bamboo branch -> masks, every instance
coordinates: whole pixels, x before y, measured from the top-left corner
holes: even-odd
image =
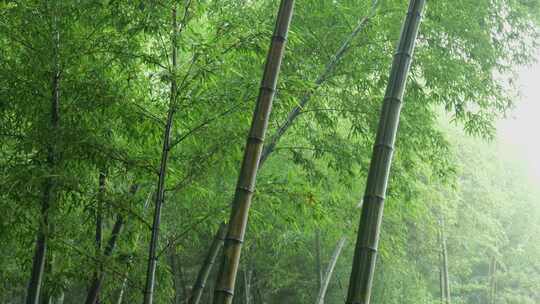
[[[337,66],[350,48],[353,41],[366,26],[371,19],[376,13],[379,1],[378,0],[374,0],[369,13],[360,20],[349,36],[345,39],[340,47],[326,65],[324,70],[317,78],[314,83],[314,88],[304,94],[298,105],[289,113],[287,118],[284,122],[270,138],[269,142],[264,146],[261,158],[260,166],[262,166],[274,149],[281,138],[290,127],[305,108],[315,91],[317,89],[325,83],[334,72]]]

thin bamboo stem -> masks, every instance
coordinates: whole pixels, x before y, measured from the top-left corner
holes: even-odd
[[[322,288],[324,276],[322,268],[322,259],[321,254],[322,256],[321,243],[321,232],[319,228],[317,228],[316,233],[315,245],[316,255],[316,269],[318,280],[318,284],[319,290]]]
[[[205,286],[210,273],[220,249],[222,248],[224,240],[226,236],[226,232],[227,226],[225,223],[222,223],[219,228],[210,247],[208,254],[205,259],[198,274],[195,284],[194,283],[192,294],[189,300],[188,304],[199,304],[202,297]]]
[[[96,274],[91,284],[86,297],[85,304],[94,304],[99,302],[99,295],[103,281],[105,277],[105,273],[103,270],[103,262],[101,259],[97,259],[99,265],[98,266],[100,270]],[[111,235],[108,241],[106,246],[103,251],[103,258],[109,258],[112,254],[115,248],[120,234],[123,228],[125,220],[122,214],[118,214],[115,222],[112,229]],[[130,187],[130,195],[133,196],[139,189],[138,185],[135,184]]]
[[[327,268],[322,284],[317,297],[316,304],[324,304],[324,301],[326,294],[335,266],[343,248],[346,242],[346,237],[342,237],[338,242],[332,256]]]
[[[55,194],[56,182],[53,178],[54,174],[50,174],[44,181],[41,205],[40,221],[37,233],[36,245],[33,260],[31,275],[27,289],[26,304],[38,304],[42,285],[47,254],[49,233],[49,218],[50,208],[56,199]],[[54,171],[58,161],[58,151],[56,151],[57,140],[56,135],[58,132],[60,121],[60,111],[59,107],[60,103],[60,56],[59,52],[60,44],[60,36],[56,14],[58,14],[54,8],[52,39],[53,49],[53,69],[51,77],[51,112],[50,116],[51,134],[51,139],[47,146],[47,158],[46,163],[49,170]]]
[[[166,125],[164,132],[160,168],[158,182],[156,189],[156,194],[154,215],[152,229],[146,278],[146,283],[143,298],[143,304],[153,304],[153,295],[155,283],[155,274],[158,260],[157,251],[160,224],[161,220],[161,210],[164,199],[167,164],[170,148],[171,133],[173,121],[173,117],[176,110],[177,86],[176,74],[177,66],[177,41],[178,29],[176,4],[172,9],[172,26],[171,49],[172,56],[171,79],[170,99]]]

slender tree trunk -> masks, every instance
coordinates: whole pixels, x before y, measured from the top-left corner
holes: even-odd
[[[63,291],[62,291],[54,301],[54,304],[63,304],[64,302],[65,295]]]
[[[176,5],[172,10],[172,35],[171,40],[172,44],[171,48],[172,58],[170,99],[167,119],[163,139],[162,155],[159,174],[158,183],[156,189],[155,209],[154,214],[149,252],[148,264],[146,278],[146,282],[143,301],[144,304],[152,304],[153,300],[153,294],[155,282],[155,275],[157,263],[157,250],[159,233],[159,229],[161,217],[161,208],[164,200],[165,184],[165,180],[167,168],[167,164],[170,147],[169,146],[173,121],[173,117],[176,110],[177,88],[176,74],[177,68],[177,41],[178,29]]]
[[[178,272],[179,280],[180,287],[182,291],[182,297],[180,300],[180,302],[187,302],[187,298],[188,300],[190,296],[189,290],[188,290],[185,278],[183,265],[180,262],[177,257]]]
[[[200,269],[189,300],[189,304],[199,304],[208,278],[217,256],[219,252],[223,245],[227,230],[227,225],[224,223],[222,223],[219,228],[210,247],[210,249]]]
[[[440,258],[439,270],[440,296],[440,303],[443,304],[445,303],[445,291],[444,272],[442,264],[442,253],[439,254]]]
[[[426,0],[411,0],[408,13],[402,31],[397,53],[395,55],[384,100],[367,181],[359,228],[349,286],[347,304],[369,304],[376,261],[376,256],[383,213],[383,208],[394,146],[405,87],[423,9]]]
[[[98,178],[98,185],[97,206],[96,210],[95,245],[95,255],[98,261],[101,261],[102,242],[103,234],[103,204],[105,192],[106,182],[106,175],[105,170],[100,170]],[[94,282],[98,280],[103,270],[103,266],[100,262],[96,271],[94,274]],[[96,300],[96,304],[100,302],[98,292]]]
[[[128,272],[127,270],[122,279],[122,283],[120,288],[117,293],[116,300],[116,304],[121,304],[123,300],[128,281],[129,271]],[[145,201],[143,208],[143,215],[145,214],[151,199],[152,193],[151,191]],[[140,236],[140,232],[135,235],[134,247],[133,252],[136,252],[137,249],[139,244]],[[129,268],[133,261],[133,255],[129,255],[127,259],[128,268]]]
[[[215,289],[214,304],[228,304],[232,303],[241,250],[247,223],[251,200],[255,187],[256,177],[273,100],[284,50],[287,35],[294,5],[294,0],[281,0],[275,28],[267,58],[257,104],[255,109],[238,180],[234,200],[232,206],[228,230],[224,246],[224,256],[221,265]]]
[[[248,269],[244,269],[243,273],[244,281],[244,303],[247,304],[251,304],[251,285],[252,275],[252,271]]]
[[[496,279],[497,271],[497,261],[495,255],[494,255],[491,260],[490,278],[489,299],[489,303],[491,304],[495,304],[496,302],[497,283]]]
[[[316,304],[324,304],[324,301],[329,284],[333,272],[338,259],[345,244],[347,238],[342,237],[338,242],[327,268],[322,284],[317,297]]]
[[[319,228],[317,228],[316,231],[315,239],[316,260],[316,268],[318,279],[318,287],[320,291],[322,288],[323,280],[322,261],[321,254],[322,256],[321,247],[321,232]]]
[[[441,219],[441,244],[442,262],[443,272],[444,294],[445,302],[443,303],[450,304],[451,302],[451,298],[449,278],[448,256],[447,251],[445,231],[444,223],[444,219]]]
[[[303,95],[298,105],[289,113],[287,118],[277,131],[271,136],[268,143],[264,146],[259,167],[266,161],[268,157],[274,150],[277,144],[286,131],[287,131],[301,113],[308,103],[316,89],[325,83],[331,76],[337,66],[350,48],[353,41],[365,28],[375,13],[379,2],[379,0],[374,0],[370,11],[367,15],[360,19],[358,23],[349,36],[345,39],[340,47],[326,65],[322,73],[316,78],[314,88]]]
[[[111,236],[105,249],[103,254],[104,258],[110,257],[116,245],[118,237],[124,224],[124,220],[122,215],[118,215],[113,227]],[[94,279],[89,289],[85,303],[88,304],[95,304],[98,299],[98,295],[105,276],[103,272],[100,272],[98,277]]]
[[[41,205],[40,223],[38,229],[34,256],[31,275],[27,290],[26,304],[39,304],[40,292],[42,284],[47,253],[49,228],[49,214],[51,205],[55,202],[56,181],[53,173],[56,169],[58,158],[58,153],[56,150],[57,139],[55,134],[58,132],[60,119],[59,111],[60,93],[60,76],[59,47],[60,39],[56,16],[53,16],[53,68],[51,80],[51,114],[50,118],[51,132],[50,130],[51,138],[47,148],[47,158],[46,162],[50,174],[45,179],[43,186]]]
[[[122,304],[125,291],[125,290],[127,283],[128,278],[127,275],[123,278],[121,286],[118,292],[118,294],[116,298],[116,304]]]
[[[187,291],[182,286],[180,270],[180,266],[176,252],[173,246],[170,246],[168,250],[169,260],[171,271],[173,278],[173,283],[174,295],[173,304],[179,304],[182,302],[182,298],[187,298]]]
[[[51,278],[53,275],[53,271],[54,257],[50,251],[48,251],[46,260],[44,268],[44,274],[42,286],[42,290],[39,302],[42,304],[52,304],[53,298],[51,291]],[[54,228],[51,222],[48,229],[49,236],[54,234]]]
[[[116,246],[119,236],[124,225],[124,217],[119,213],[115,222],[112,229],[111,235],[103,252],[103,258],[105,259],[109,258],[112,254]],[[103,271],[99,271],[97,276],[93,280],[88,291],[86,299],[84,304],[95,304],[98,300],[100,289],[102,284],[105,277],[105,272]],[[138,185],[132,185],[130,192],[131,195],[134,195],[138,189]],[[97,259],[100,266],[100,270],[102,269],[102,263],[101,259]]]
[[[448,259],[446,243],[445,229],[445,225],[443,215],[439,220],[439,232],[440,256],[440,281],[441,299],[441,303],[451,304],[450,288],[449,281]]]

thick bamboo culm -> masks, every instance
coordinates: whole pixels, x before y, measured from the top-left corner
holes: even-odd
[[[367,180],[359,228],[348,291],[347,304],[369,304],[374,273],[378,245],[383,213],[383,208],[394,146],[406,82],[421,19],[421,14],[425,5],[425,0],[410,0],[409,9],[403,26],[397,51],[394,58],[386,91]]]
[[[224,243],[223,258],[216,283],[215,292],[213,303],[218,304],[231,304],[233,298],[242,245],[247,224],[249,210],[253,193],[255,189],[255,182],[267,128],[282,59],[294,5],[294,0],[281,0],[274,31],[267,57],[259,94],[252,120],[251,127],[244,152],[243,160],[232,205],[227,235]]]

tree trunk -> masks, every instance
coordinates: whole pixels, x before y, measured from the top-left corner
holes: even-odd
[[[123,300],[123,298],[125,290],[127,283],[128,278],[127,275],[123,278],[122,283],[122,284],[118,292],[116,303],[117,304],[122,304]]]
[[[444,272],[442,264],[442,253],[439,254],[441,261],[438,268],[439,268],[439,272],[440,294],[440,303],[443,304],[445,303],[445,285]]]
[[[205,259],[198,274],[196,281],[193,287],[192,294],[189,301],[189,304],[199,304],[209,275],[214,264],[219,251],[223,245],[224,240],[226,235],[227,225],[224,223],[222,223],[219,228],[210,247],[208,254]]]
[[[123,300],[125,291],[128,282],[129,270],[128,272],[127,270],[122,279],[122,283],[120,288],[117,293],[116,299],[116,304],[121,304]],[[145,214],[151,199],[152,193],[151,191],[145,201],[143,208],[143,215]],[[137,233],[135,236],[133,253],[137,250],[139,242],[140,237],[140,233]],[[131,264],[133,260],[133,255],[129,256],[128,257],[127,259],[128,269]]]
[[[438,237],[440,245],[440,283],[441,299],[441,303],[449,304],[451,303],[450,288],[449,280],[448,259],[446,243],[445,228],[445,224],[443,216],[439,220],[439,237]]]
[[[451,302],[450,286],[449,279],[448,256],[447,251],[445,231],[444,225],[444,221],[445,220],[441,219],[441,242],[442,264],[443,270],[444,294],[445,302],[443,303],[450,304]]]
[[[51,130],[50,134],[51,138],[47,148],[47,156],[46,163],[50,174],[44,180],[41,204],[40,222],[37,233],[37,237],[31,275],[27,290],[26,304],[39,304],[40,293],[43,279],[48,244],[49,224],[49,214],[51,205],[55,202],[56,181],[54,177],[54,173],[59,158],[56,149],[57,140],[56,135],[58,133],[60,118],[59,112],[60,90],[60,74],[59,51],[59,45],[60,39],[56,16],[53,16],[53,26],[55,27],[53,31],[53,68],[51,80],[51,114],[50,118]]]
[[[317,297],[316,304],[324,304],[324,301],[329,284],[333,272],[338,259],[345,244],[347,238],[342,237],[339,241],[336,247],[329,263],[320,289]]]
[[[294,0],[281,0],[275,28],[267,58],[256,107],[254,112],[250,131],[244,153],[243,160],[232,206],[228,230],[224,246],[224,256],[221,265],[215,289],[215,296],[212,303],[219,304],[230,304],[234,295],[234,291],[243,240],[246,228],[251,200],[255,187],[256,177],[273,100],[284,50],[287,35],[294,5]]]
[[[104,258],[110,257],[116,245],[118,237],[124,224],[124,220],[122,215],[118,215],[113,227],[111,236],[105,249],[103,254]],[[95,304],[98,299],[98,295],[104,278],[104,272],[99,272],[99,276],[94,279],[88,292],[85,304]]]
[[[315,248],[316,252],[316,268],[318,280],[318,287],[320,291],[322,288],[323,280],[322,261],[321,254],[322,256],[321,247],[321,239],[320,241],[321,236],[321,232],[319,228],[317,228],[316,233],[315,240],[316,244]]]
[[[99,277],[103,270],[103,266],[101,263],[101,252],[102,248],[103,228],[103,202],[105,193],[106,181],[106,170],[100,170],[98,180],[98,185],[97,206],[96,210],[95,245],[95,255],[98,261],[100,261],[97,269],[94,275],[94,282],[99,280]],[[96,304],[100,302],[98,292],[96,300]]]
[[[406,81],[412,57],[425,0],[411,0],[408,13],[402,29],[398,50],[395,55],[384,100],[371,162],[367,180],[358,233],[350,280],[347,300],[347,304],[369,304],[376,261],[376,256],[383,213],[383,207],[391,164],[392,157]]]
[[[264,146],[259,166],[262,166],[269,156],[274,150],[277,144],[283,135],[290,127],[306,106],[315,90],[327,81],[335,70],[335,69],[350,48],[352,42],[366,26],[375,13],[379,2],[379,0],[373,0],[370,12],[360,20],[349,36],[345,39],[340,47],[326,65],[324,71],[319,75],[315,81],[315,85],[313,89],[303,95],[299,103],[288,115],[286,120],[270,138],[268,143]]]
[[[171,271],[173,278],[173,283],[174,295],[173,304],[180,304],[182,301],[182,299],[187,297],[187,292],[184,287],[181,278],[180,269],[180,265],[174,247],[170,246],[168,249],[169,260]]]
[[[155,274],[157,263],[157,250],[159,233],[159,229],[161,217],[161,208],[164,200],[165,180],[167,168],[167,162],[170,148],[169,146],[173,121],[173,117],[176,110],[177,88],[176,74],[177,66],[177,39],[178,31],[176,5],[172,10],[172,30],[171,45],[172,61],[170,97],[168,113],[163,139],[163,143],[158,183],[156,189],[155,207],[154,214],[149,252],[148,264],[146,278],[146,282],[143,301],[144,304],[152,304],[153,300],[153,294],[155,282]]]
[[[124,217],[119,213],[115,222],[112,229],[111,235],[103,252],[103,258],[105,259],[109,258],[112,254],[116,246],[118,239],[120,233],[124,225]],[[103,271],[99,271],[97,276],[95,276],[88,290],[87,297],[84,304],[95,304],[98,300],[100,289],[105,276],[105,272]],[[130,194],[134,196],[138,189],[138,185],[135,184],[131,186]],[[100,270],[102,270],[102,262],[100,257],[97,262],[98,262]]]
[[[59,296],[55,299],[54,304],[63,304],[64,302],[65,295],[63,291],[62,291]]]
[[[496,282],[497,268],[497,261],[495,255],[494,255],[491,260],[490,278],[489,299],[489,303],[491,304],[495,304],[496,302],[497,280]]]
[[[247,269],[244,269],[243,273],[244,281],[244,303],[247,304],[251,304],[251,285],[252,275],[252,271]]]

